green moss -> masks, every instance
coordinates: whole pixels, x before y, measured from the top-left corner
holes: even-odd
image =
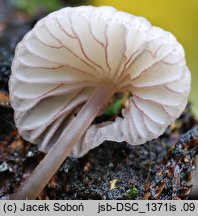
[[[133,184],[131,187],[130,185],[129,191],[128,189],[127,194],[128,198],[132,199],[136,197],[139,191],[138,190]]]
[[[54,0],[21,0],[10,0],[11,3],[18,8],[25,11],[29,14],[31,15],[35,15],[39,10],[44,10],[48,12],[50,12],[58,9],[62,7],[63,6],[60,1]]]
[[[118,99],[112,104],[107,108],[104,114],[109,116],[113,116],[118,114],[122,106],[122,103],[123,99],[121,98],[119,99]]]

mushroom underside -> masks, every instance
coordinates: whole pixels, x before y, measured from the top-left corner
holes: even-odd
[[[27,140],[33,143],[39,144],[42,151],[48,151],[66,129],[80,108],[88,99],[92,91],[104,80],[108,80],[117,86],[116,92],[128,92],[132,94],[128,101],[128,107],[124,108],[120,117],[116,118],[114,122],[110,121],[104,124],[92,124],[71,154],[72,156],[79,157],[105,140],[126,141],[130,144],[142,144],[161,135],[169,124],[173,122],[180,114],[186,105],[190,87],[190,74],[185,62],[183,49],[172,34],[150,24],[146,19],[117,11],[110,7],[79,7],[77,8],[65,8],[49,15],[38,22],[32,30],[24,38],[17,47],[12,67],[12,76],[10,82],[11,102],[15,112],[16,124],[22,136]]]

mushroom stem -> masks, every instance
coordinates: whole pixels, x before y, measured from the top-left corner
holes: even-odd
[[[19,187],[15,194],[13,194],[9,199],[15,199],[19,200],[26,199],[35,199],[58,169],[69,154],[73,148],[75,144],[77,144],[80,139],[84,134],[94,119],[101,111],[107,104],[109,100],[116,91],[116,86],[112,82],[108,81],[102,81],[94,91],[80,111],[77,116],[71,123],[65,133],[63,134],[49,151],[43,159],[38,165],[32,173]]]

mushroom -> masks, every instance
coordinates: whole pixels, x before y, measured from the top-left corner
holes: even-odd
[[[35,199],[68,155],[76,157],[80,157],[106,140],[121,142],[125,141],[133,145],[142,144],[160,136],[170,124],[178,118],[186,106],[190,88],[190,74],[185,62],[184,50],[172,34],[152,25],[144,18],[131,15],[106,6],[98,7],[83,6],[74,8],[64,8],[50,14],[39,21],[17,46],[12,66],[12,73],[9,84],[11,105],[14,109],[16,126],[24,139],[32,143],[39,144],[39,149],[48,153],[29,177],[21,185],[18,190],[11,198],[16,199]],[[122,117],[118,117],[113,121],[104,122],[99,124],[91,124],[96,116],[102,113],[112,96],[119,92],[128,92],[132,94],[128,101],[129,106],[122,110]]]

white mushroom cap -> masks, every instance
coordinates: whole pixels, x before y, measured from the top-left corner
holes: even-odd
[[[180,116],[186,105],[190,87],[191,76],[185,62],[184,50],[172,34],[152,25],[144,17],[138,17],[118,11],[111,7],[101,7],[84,6],[73,8],[64,8],[51,14],[39,21],[17,46],[12,66],[12,73],[10,81],[10,100],[15,112],[15,119],[16,125],[23,138],[33,143],[39,144],[42,151],[47,151],[65,130],[76,112],[87,100],[94,88],[103,80],[107,79],[112,81],[117,87],[117,92],[131,91],[132,96],[129,100],[129,106],[122,111],[123,118],[118,118],[113,122],[107,122],[90,126],[85,135],[75,147],[71,155],[78,157],[83,155],[106,140],[111,140],[120,142],[125,141],[134,145],[144,143],[160,136],[171,123]]]

